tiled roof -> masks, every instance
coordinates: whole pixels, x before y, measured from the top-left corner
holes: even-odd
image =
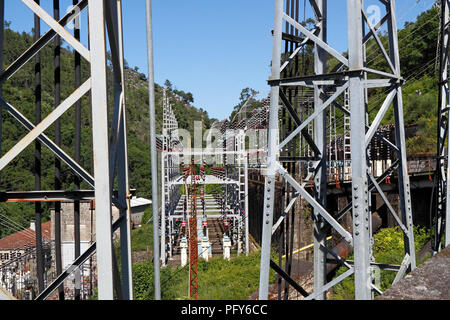
[[[7,236],[1,239],[0,240],[0,250],[21,249],[30,244],[34,247],[36,243],[36,234],[34,230],[30,229],[26,229]],[[47,221],[49,222],[42,223],[42,235],[45,240],[50,241],[51,239],[51,221]]]

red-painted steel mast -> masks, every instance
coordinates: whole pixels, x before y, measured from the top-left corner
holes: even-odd
[[[198,252],[197,229],[197,219],[196,198],[197,188],[195,179],[194,168],[192,163],[190,169],[191,180],[191,184],[189,190],[189,195],[191,203],[191,212],[189,220],[189,297],[192,298],[198,299]]]

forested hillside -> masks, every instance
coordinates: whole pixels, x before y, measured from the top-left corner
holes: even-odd
[[[137,190],[138,196],[151,197],[150,150],[149,141],[148,83],[144,74],[139,73],[137,68],[132,69],[127,66],[126,71],[127,88],[126,92],[130,183],[130,187]],[[16,108],[32,122],[35,123],[34,66],[34,59],[32,59],[8,81],[3,86],[3,98]],[[0,173],[0,191],[34,190],[34,142]],[[200,110],[191,105],[194,99],[191,94],[177,89],[169,88],[168,93],[181,127],[193,131],[193,120],[203,120],[206,127],[211,123],[206,111]],[[41,53],[42,96],[42,119],[54,109],[54,75],[53,66],[54,46],[52,41]],[[33,42],[32,34],[13,32],[5,22],[4,67],[8,66],[24,52]],[[82,98],[82,140],[81,165],[92,174],[92,147],[90,94]],[[2,110],[3,121],[1,154],[3,155],[28,132],[4,110]],[[71,94],[74,88],[74,56],[64,43],[61,52],[61,99],[63,100]],[[22,226],[27,227],[34,214],[34,204],[0,204],[0,214],[7,216]],[[61,117],[61,137],[63,150],[74,158],[74,137],[75,127],[74,107]],[[54,155],[43,146],[42,151],[42,190],[54,190]],[[156,83],[156,115],[157,133],[161,133],[162,119],[162,87]],[[74,180],[71,170],[63,164],[62,171],[62,189],[69,190],[74,188]],[[88,80],[90,67],[86,61],[82,61],[82,81]],[[16,230],[0,224],[0,237]],[[50,139],[55,138],[53,125],[44,132]],[[54,204],[44,204],[45,218],[48,218],[49,208]],[[110,90],[108,103],[112,106],[112,91]],[[82,183],[82,189],[89,189],[88,184]],[[108,70],[109,81],[112,81],[111,70]]]
[[[401,73],[405,81],[403,87],[404,115],[405,125],[418,125],[417,136],[407,138],[407,148],[408,154],[423,153],[435,153],[436,144],[437,126],[438,82],[438,53],[437,48],[440,25],[440,10],[436,6],[418,15],[416,22],[408,22],[403,29],[399,31],[399,40]],[[381,53],[368,57],[368,61],[372,63],[374,67],[383,68],[387,71],[387,66],[382,64],[383,58]],[[372,95],[369,99],[369,106],[380,108],[382,101],[383,95],[379,93]],[[394,118],[391,107],[382,124],[393,123]],[[384,36],[382,40],[387,48],[387,40]],[[375,116],[372,112],[371,117]]]

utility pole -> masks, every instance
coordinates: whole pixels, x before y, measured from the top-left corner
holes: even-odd
[[[159,215],[158,186],[157,163],[158,159],[157,154],[156,141],[155,104],[154,72],[153,49],[152,21],[151,0],[146,0],[147,43],[148,49],[148,70],[149,100],[150,122],[150,137],[151,159],[152,189],[152,201],[153,223],[153,244],[154,282],[155,300],[161,300],[160,275],[160,259],[159,236]]]

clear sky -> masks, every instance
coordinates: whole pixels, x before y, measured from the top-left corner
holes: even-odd
[[[269,91],[266,81],[270,74],[270,65],[272,46],[272,38],[270,32],[273,28],[274,0],[152,0],[155,74],[156,83],[161,84],[168,78],[176,88],[194,94],[194,105],[207,111],[211,117],[222,119],[228,117],[235,105],[239,103],[239,93],[246,87],[250,87],[260,92],[258,98],[266,97]],[[147,74],[145,0],[123,0],[125,57],[130,67],[138,66],[140,72]],[[345,51],[347,47],[346,18],[346,0],[330,0],[328,12],[329,20],[328,37],[332,45],[339,51]],[[13,30],[30,32],[33,24],[33,15],[20,0],[6,0],[5,19],[12,22]],[[432,6],[435,0],[397,0],[398,27],[403,27],[405,21],[413,21],[418,14]],[[72,0],[61,0],[61,9],[63,13],[72,4]],[[42,6],[51,12],[52,0],[41,0]],[[365,0],[366,7],[381,2],[378,0]],[[88,22],[85,12],[82,16],[82,28]],[[86,44],[87,38],[84,33],[81,41]],[[310,16],[311,12],[307,10],[306,15]],[[45,23],[41,29],[46,30]]]

